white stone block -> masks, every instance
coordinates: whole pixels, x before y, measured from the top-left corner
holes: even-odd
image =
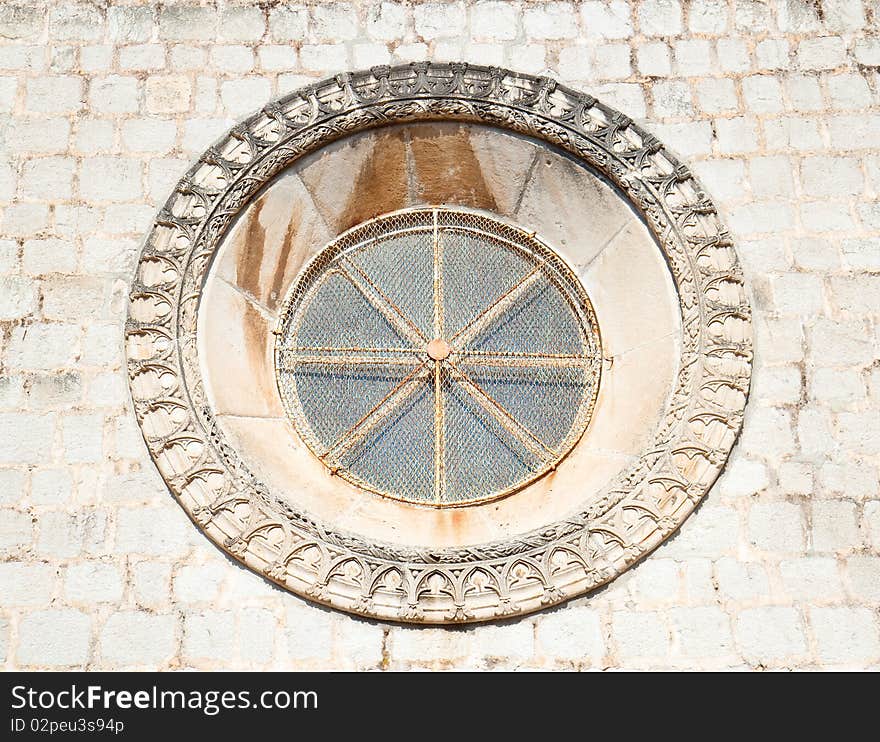
[[[334,635],[335,659],[334,665],[361,670],[372,670],[381,668],[385,659],[384,646],[386,627],[377,622],[364,620],[353,616],[345,616],[340,614],[335,617],[335,631]]]
[[[624,0],[612,0],[608,2],[602,2],[598,0],[590,0],[582,3],[580,8],[581,22],[584,35],[591,37],[609,39],[624,39],[629,37],[633,34],[632,19],[632,5]]]
[[[725,598],[736,601],[744,601],[760,599],[768,599],[770,595],[770,582],[765,568],[761,563],[745,562],[735,558],[724,558],[717,561],[715,567],[720,593]]]
[[[836,560],[829,558],[811,556],[792,560],[785,560],[780,563],[780,573],[784,589],[796,600],[818,600],[824,602],[831,600],[838,599],[842,596],[842,585],[839,570]]]
[[[32,464],[46,463],[47,459],[46,452],[52,448],[54,441],[56,418],[55,414],[22,413],[0,413],[0,462]]]
[[[815,607],[810,609],[810,622],[817,644],[819,658],[823,663],[844,665],[856,668],[864,668],[880,659],[880,636],[878,632],[876,612],[864,607]]]
[[[24,318],[38,309],[38,299],[35,282],[28,278],[12,275],[10,276],[0,276],[0,320],[10,320]]]
[[[801,659],[807,654],[807,646],[802,617],[797,609],[783,606],[769,606],[743,610],[739,613],[734,622],[736,641],[744,659],[752,665],[784,666],[788,662]]]
[[[122,554],[129,553],[158,556],[181,556],[189,550],[191,524],[184,513],[175,503],[160,507],[122,508],[117,512],[116,537],[116,552]]]
[[[151,71],[164,68],[166,62],[165,47],[160,44],[140,44],[121,48],[119,52],[119,65],[121,70],[144,70]]]
[[[768,552],[779,553],[803,553],[805,543],[804,524],[804,514],[801,506],[795,503],[780,501],[778,502],[756,502],[750,508],[748,518],[748,533],[750,542],[757,548]]]
[[[147,6],[110,6],[107,10],[107,19],[108,35],[110,40],[118,42],[144,42],[150,39],[154,22],[154,8]]]
[[[864,601],[874,605],[880,604],[880,556],[866,555],[855,555],[847,559],[845,570],[846,580],[849,594],[859,601]]]
[[[847,500],[829,500],[825,501],[814,501],[811,506],[812,548],[819,552],[848,552],[862,547],[862,540],[858,524],[858,511],[855,503]]]
[[[17,561],[0,562],[0,593],[3,597],[2,601],[5,608],[28,606],[47,606],[50,602],[53,593],[55,578],[55,570],[51,565],[43,563],[32,563]]]
[[[808,70],[820,70],[833,69],[846,63],[846,44],[842,38],[830,36],[826,37],[806,38],[801,41],[797,48],[797,62],[800,68]]]
[[[104,31],[104,14],[102,8],[90,3],[84,2],[80,3],[61,3],[49,8],[49,31],[53,38],[67,40],[92,40],[100,38]]]
[[[31,475],[31,489],[30,500],[36,505],[60,505],[70,501],[73,482],[69,468],[52,468],[50,469],[35,469]]]
[[[722,34],[729,28],[729,9],[726,4],[719,3],[714,0],[692,0],[688,8],[688,27],[692,32],[707,34]]]
[[[25,497],[27,485],[27,473],[26,469],[6,468],[0,469],[0,505],[14,505],[20,501]],[[5,378],[0,384],[1,389],[6,383]]]
[[[599,614],[596,610],[585,606],[568,606],[542,616],[537,623],[536,635],[538,646],[538,652],[553,660],[567,661],[585,665],[596,666],[600,665],[606,651],[605,642]],[[526,640],[524,630],[522,640]]]
[[[701,110],[710,114],[728,113],[737,111],[739,107],[734,81],[727,78],[707,78],[697,81],[695,85],[698,105]]]
[[[309,603],[300,598],[296,598],[288,602],[285,619],[285,631],[287,642],[287,658],[295,663],[301,661],[316,667],[327,667],[333,653],[333,625],[331,612]],[[403,658],[398,654],[398,658]]]
[[[159,9],[159,37],[168,40],[211,40],[215,37],[217,28],[217,12],[214,7],[182,5],[168,5]]]
[[[70,602],[91,605],[97,603],[118,603],[122,598],[124,588],[122,576],[119,569],[115,564],[97,561],[87,561],[74,564],[68,567],[64,580],[64,589],[66,597]]]
[[[191,565],[184,565],[175,574],[173,582],[173,597],[178,601],[183,603],[202,602],[210,602],[216,599],[225,576],[226,570],[224,564]]]
[[[92,619],[85,613],[76,610],[63,608],[37,611],[24,615],[19,622],[16,658],[20,665],[38,667],[81,667],[88,661],[90,652],[91,630]]]
[[[671,67],[669,47],[666,43],[658,41],[647,41],[638,45],[636,49],[637,64],[639,72],[647,76],[660,77],[671,74]]]
[[[32,517],[29,513],[9,508],[1,508],[0,513],[0,555],[17,554],[31,545],[33,538],[34,526]]]
[[[262,7],[250,7],[232,6],[223,9],[218,27],[219,37],[226,41],[251,42],[259,41],[266,32],[266,17]]]
[[[142,196],[142,164],[134,158],[114,157],[93,157],[84,159],[80,167],[79,182],[80,194],[86,199],[98,201],[124,201],[137,199]]]
[[[757,42],[755,46],[755,55],[758,68],[771,70],[786,69],[790,66],[789,58],[790,50],[789,41],[784,38],[768,38]]]
[[[326,73],[346,68],[348,57],[345,45],[325,44],[310,44],[301,46],[300,53],[300,59],[304,69],[313,71]]]
[[[673,637],[678,653],[695,661],[714,658],[732,657],[734,644],[731,629],[731,619],[727,612],[717,607],[695,607],[693,608],[674,608],[670,614]]]
[[[769,485],[769,478],[766,466],[763,462],[744,458],[735,458],[726,468],[718,483],[719,492],[727,497],[750,497],[759,493]]]
[[[653,101],[653,110],[656,117],[663,118],[669,117],[678,118],[691,116],[693,112],[690,87],[687,83],[679,81],[657,81],[650,88]]]
[[[221,72],[232,74],[244,74],[253,70],[254,64],[254,52],[250,47],[243,45],[231,45],[211,46],[209,57],[210,64]]]
[[[155,75],[148,78],[145,85],[145,110],[151,114],[167,114],[182,113],[190,110],[192,95],[192,84],[189,76],[179,75]]]
[[[274,658],[276,653],[275,647],[277,628],[277,620],[271,611],[264,608],[245,608],[239,612],[239,651],[242,661],[247,663],[266,664]],[[356,651],[361,647],[356,645],[352,648]]]
[[[638,25],[642,34],[646,36],[669,36],[676,35],[682,31],[682,14],[681,3],[677,0],[644,0],[638,6],[637,15]]]
[[[715,121],[716,145],[719,152],[727,154],[750,152],[758,150],[758,138],[756,121],[750,117],[736,117],[727,119],[719,119]]]
[[[287,41],[298,40],[306,38],[309,23],[308,18],[308,8],[303,5],[280,5],[271,9],[269,15],[269,32],[271,37],[278,41]]]
[[[66,414],[61,421],[61,432],[65,461],[72,463],[100,462],[103,458],[103,436],[104,420],[103,415],[92,413],[83,413],[79,414]]]
[[[622,660],[641,659],[666,659],[669,653],[670,633],[662,614],[655,612],[643,612],[615,611],[612,616],[612,645],[617,656]]]
[[[640,604],[673,603],[680,599],[681,591],[681,577],[679,564],[672,559],[662,558],[658,557],[640,562],[632,571],[629,582],[631,590]]]
[[[745,40],[740,38],[720,38],[716,44],[716,50],[720,68],[724,71],[735,73],[748,71],[751,67],[749,47]]]
[[[523,15],[523,24],[526,37],[530,39],[567,39],[577,37],[578,25],[576,11],[571,4],[564,2],[545,2],[525,7]]]
[[[711,74],[715,71],[716,66],[713,60],[712,47],[709,41],[704,39],[685,39],[674,43],[674,55],[678,74],[685,77],[698,77]]]
[[[170,614],[153,614],[141,611],[122,611],[109,616],[100,633],[99,648],[101,659],[110,666],[121,667],[142,666],[148,668],[157,668],[165,666],[176,653],[177,645],[177,621],[175,616]]]
[[[298,61],[298,54],[296,49],[286,45],[261,45],[258,51],[260,67],[264,70],[269,71],[284,71],[296,69]]]
[[[85,554],[97,554],[104,551],[103,546],[106,536],[107,519],[105,510],[85,510],[72,513],[61,511],[47,511],[42,513],[37,520],[38,537],[37,544],[37,553],[41,556],[54,559],[69,559]]]
[[[132,564],[130,571],[130,583],[135,602],[141,606],[155,607],[167,604],[170,600],[170,588],[171,568],[169,564],[155,561],[143,561]],[[119,540],[119,531],[117,526],[117,545]]]

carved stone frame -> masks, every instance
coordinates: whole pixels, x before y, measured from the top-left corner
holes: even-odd
[[[454,623],[492,619],[528,612],[588,592],[625,570],[676,530],[715,482],[739,433],[752,370],[751,313],[733,244],[711,201],[688,171],[656,138],[592,97],[543,78],[473,65],[420,63],[338,75],[277,100],[236,126],[198,159],[177,185],[146,238],[131,289],[126,334],[128,368],[135,411],[150,453],[172,493],[204,533],[243,564],[290,590],[333,607],[381,619],[422,623]],[[662,421],[639,459],[584,508],[561,521],[508,540],[457,548],[435,549],[371,542],[318,521],[278,500],[243,464],[214,420],[201,378],[195,337],[200,293],[217,249],[228,227],[264,184],[297,159],[340,137],[383,125],[424,120],[453,120],[496,126],[546,141],[604,174],[621,189],[644,218],[668,264],[679,298],[682,332],[679,371]]]

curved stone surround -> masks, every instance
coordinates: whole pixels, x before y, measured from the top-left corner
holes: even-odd
[[[512,538],[569,516],[603,490],[649,444],[662,418],[677,375],[681,332],[678,297],[670,272],[651,232],[613,185],[587,165],[531,137],[466,122],[414,122],[364,131],[330,144],[290,165],[247,205],[224,236],[203,287],[198,322],[200,371],[217,425],[251,472],[279,499],[319,519],[378,542],[453,547]],[[372,211],[425,206],[427,198],[491,213],[539,234],[577,273],[590,294],[596,292],[604,352],[602,385],[609,393],[599,395],[587,433],[553,473],[502,501],[469,506],[454,516],[373,497],[329,473],[306,448],[281,407],[272,360],[280,299],[333,231]],[[459,182],[442,177],[447,171],[461,175]]]
[[[482,620],[532,610],[587,591],[617,575],[677,528],[716,479],[739,431],[748,389],[751,361],[750,314],[735,253],[710,201],[684,168],[655,139],[597,100],[545,80],[499,70],[457,65],[414,65],[339,76],[279,100],[232,130],[188,172],[166,204],[146,242],[131,295],[127,338],[132,394],[147,444],[169,487],[192,517],[215,542],[246,564],[286,587],[337,607],[381,618],[426,622]],[[235,218],[269,180],[303,156],[352,133],[399,122],[446,119],[483,123],[546,141],[601,172],[623,192],[643,216],[668,266],[679,298],[680,356],[674,387],[653,438],[624,472],[585,507],[531,530],[496,541],[435,548],[369,540],[285,503],[247,468],[217,422],[201,378],[197,327],[202,288],[221,240]]]

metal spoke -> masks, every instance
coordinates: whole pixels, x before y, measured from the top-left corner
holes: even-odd
[[[516,285],[506,292],[451,338],[449,342],[458,347],[464,347],[469,343],[496,319],[506,311],[535,283],[541,278],[543,263],[540,263]]]
[[[521,368],[583,368],[593,365],[593,356],[578,354],[564,354],[480,351],[464,350],[457,354],[458,358],[469,366],[479,366]]]
[[[285,349],[280,352],[279,365],[283,370],[292,371],[299,365],[317,365],[340,366],[350,365],[381,366],[414,366],[422,362],[421,354],[413,349],[382,348],[378,349],[360,348],[338,348],[326,347]]]
[[[557,452],[546,445],[513,417],[504,407],[493,398],[465,373],[454,364],[449,362],[449,366],[459,378],[460,385],[509,433],[514,437],[531,453],[543,463],[557,456]]]
[[[441,234],[438,227],[438,217],[436,209],[433,214],[433,287],[434,291],[433,298],[434,303],[433,322],[434,338],[442,338],[444,330],[443,303],[442,247]]]
[[[424,360],[409,374],[403,379],[349,429],[339,436],[335,443],[319,457],[323,460],[329,458],[337,460],[362,440],[406,401],[421,386],[423,381],[418,375],[425,365]]]
[[[417,347],[422,347],[427,341],[424,335],[412,321],[406,317],[400,308],[356,265],[350,261],[342,260],[336,269],[351,282],[354,287],[392,324],[402,336],[411,342]]]
[[[444,403],[442,393],[442,362],[434,360],[434,498],[436,503],[440,503],[443,489],[443,469],[445,442]],[[442,249],[441,237],[438,226],[438,215],[436,210],[433,211],[433,299],[434,303],[433,320],[434,338],[442,338],[444,330],[443,300]]]
[[[445,434],[444,405],[442,393],[442,366],[441,362],[434,362],[434,369],[434,496],[435,502],[440,503],[443,489],[443,466],[445,451]]]
[[[350,353],[354,352],[369,353],[382,353],[393,354],[398,353],[407,354],[417,352],[412,347],[378,347],[356,346],[296,346],[298,347],[286,348],[285,351],[318,354],[325,353],[329,354],[338,353]]]

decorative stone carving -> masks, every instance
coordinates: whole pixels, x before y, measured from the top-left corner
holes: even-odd
[[[751,316],[734,248],[709,198],[684,167],[655,138],[603,103],[547,79],[462,64],[417,64],[341,75],[280,99],[232,129],[188,171],[169,198],[146,239],[131,290],[126,334],[129,374],[135,410],[151,454],[171,491],[201,529],[218,545],[246,565],[288,589],[334,607],[384,619],[429,623],[478,621],[527,612],[579,595],[607,582],[658,545],[680,525],[717,478],[740,429],[751,373]],[[681,324],[680,362],[674,386],[651,444],[602,492],[567,517],[508,539],[453,547],[407,546],[371,540],[321,521],[277,498],[246,466],[217,423],[202,381],[196,339],[198,306],[208,270],[225,232],[264,184],[300,158],[343,136],[395,123],[439,120],[467,121],[502,128],[542,140],[591,166],[615,184],[644,218],[666,260],[678,295]]]

